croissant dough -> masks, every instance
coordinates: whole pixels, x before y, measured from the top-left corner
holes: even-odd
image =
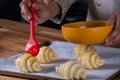
[[[103,65],[104,64],[104,60],[100,58],[100,56],[95,52],[85,52],[85,53],[80,55],[78,59],[78,62],[85,68],[90,69],[92,69],[90,70],[95,69]]]
[[[32,56],[31,54],[26,53],[20,56],[20,57],[16,59],[15,63],[17,67],[21,72],[25,73],[32,72],[36,72],[41,71],[40,63],[38,62],[37,58]]]
[[[91,45],[80,44],[78,45],[74,48],[74,52],[76,53],[77,58],[82,54],[85,52],[96,52],[96,49]]]
[[[45,47],[41,47],[40,50],[40,51],[37,56],[36,56],[39,62],[43,64],[45,64],[53,61],[57,59],[58,59],[58,55],[48,46],[43,46]]]
[[[79,80],[80,79],[85,79],[87,74],[86,73],[85,69],[80,66],[81,65],[73,61],[69,61],[67,62],[66,62],[62,64],[61,64],[57,67],[55,67],[56,72],[62,76],[66,79],[72,80],[75,79]]]

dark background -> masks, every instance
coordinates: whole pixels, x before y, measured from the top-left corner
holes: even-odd
[[[19,4],[21,0],[0,0],[0,18],[8,19],[18,21],[20,21],[20,17],[21,17]]]
[[[61,25],[65,24],[66,23],[74,22],[83,21],[86,19],[87,11],[87,7],[86,0],[76,0],[76,1],[70,8],[65,17],[61,23],[62,24],[55,24],[54,22],[50,21],[44,22],[46,23],[40,24],[40,25],[53,28],[60,29],[61,29]],[[19,4],[21,1],[22,0],[0,0],[0,18],[2,18],[12,20],[23,22],[27,23],[21,16]]]

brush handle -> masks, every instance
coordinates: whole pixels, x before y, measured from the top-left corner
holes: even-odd
[[[31,20],[30,21],[30,37],[31,39],[29,40],[34,39],[35,41],[35,34],[34,36],[35,32],[35,9],[31,6],[30,8],[32,16]],[[35,1],[36,3],[36,0],[31,0],[32,5]]]

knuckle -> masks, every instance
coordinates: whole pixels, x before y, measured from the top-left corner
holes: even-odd
[[[22,0],[19,5],[21,8],[23,6],[24,2]]]

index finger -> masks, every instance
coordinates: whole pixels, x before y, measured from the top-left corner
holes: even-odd
[[[31,7],[32,4],[30,0],[23,0],[24,3],[29,7]]]
[[[120,27],[120,13],[118,13],[117,16],[116,24],[116,28],[119,27]]]

